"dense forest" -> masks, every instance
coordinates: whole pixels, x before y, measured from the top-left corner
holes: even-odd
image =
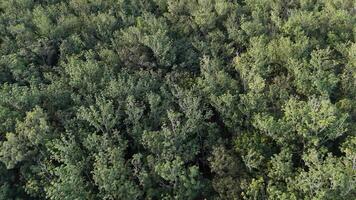
[[[172,199],[183,200],[216,199],[227,200],[231,199],[260,200],[268,199],[299,200],[350,200],[356,197],[356,3],[352,0],[0,0],[0,200],[36,199],[63,200],[99,200]]]

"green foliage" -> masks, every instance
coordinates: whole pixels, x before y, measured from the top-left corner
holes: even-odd
[[[80,172],[76,166],[70,165],[64,165],[56,169],[54,173],[58,178],[53,181],[49,185],[46,190],[46,195],[48,199],[58,200],[61,199],[79,199],[77,200],[91,199],[92,197],[91,193],[88,190],[87,186],[84,180],[81,176]]]
[[[355,32],[356,17],[354,0],[346,0],[127,0],[0,0],[0,199],[296,199],[351,199],[356,195],[355,182],[356,57]]]
[[[24,122],[17,122],[16,127],[16,133],[10,132],[6,134],[6,141],[1,142],[1,148],[0,157],[3,163],[9,168],[14,168],[17,163],[24,161],[34,159],[30,157],[36,156],[36,154],[43,154],[42,150],[40,146],[45,144],[51,137],[50,132],[50,128],[47,123],[47,118],[45,114],[41,108],[37,107],[31,112],[27,112]],[[8,153],[11,152],[11,154]]]
[[[315,150],[310,150],[307,155],[303,155],[303,159],[305,162],[309,170],[307,171],[303,171],[297,176],[294,184],[296,188],[304,194],[306,199],[343,199],[352,198],[355,193],[355,187],[354,183],[355,179],[354,164],[351,160],[343,158],[336,158],[330,155],[323,156]]]
[[[276,140],[282,145],[289,141],[294,141],[298,140],[304,144],[302,145],[306,147],[313,146],[317,146],[324,143],[329,140],[333,140],[343,135],[347,130],[345,122],[347,115],[338,113],[336,108],[328,100],[312,98],[308,101],[299,101],[293,98],[286,103],[283,109],[284,114],[282,119],[275,121],[273,117],[269,116],[256,115],[255,122],[255,127]]]
[[[124,152],[127,146],[122,139],[118,138],[118,141],[112,140],[119,136],[111,136],[111,138],[106,133],[102,136],[95,135],[89,136],[87,141],[90,146],[98,149],[94,156],[95,162],[94,160],[93,178],[100,191],[99,195],[104,199],[137,199],[142,195],[138,188],[135,184],[130,178],[132,175],[126,165],[124,157]]]

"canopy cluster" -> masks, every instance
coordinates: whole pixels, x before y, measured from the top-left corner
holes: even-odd
[[[356,23],[355,2],[351,0],[0,0],[0,199],[44,199],[57,200],[124,199],[177,199],[181,200],[206,199],[251,199],[320,200],[353,199],[356,195]]]

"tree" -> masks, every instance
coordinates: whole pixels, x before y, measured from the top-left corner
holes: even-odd
[[[356,18],[353,0],[195,0],[8,0],[0,2],[0,199],[351,199],[355,195],[355,129],[356,109],[355,67],[356,63],[355,26]]]

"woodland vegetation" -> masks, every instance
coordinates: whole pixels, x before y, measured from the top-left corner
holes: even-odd
[[[22,199],[77,200],[105,199],[110,200],[160,199],[192,200],[196,199],[247,200],[279,199],[290,200],[350,200],[356,197],[356,43],[356,5],[354,0],[0,0],[0,200]]]

